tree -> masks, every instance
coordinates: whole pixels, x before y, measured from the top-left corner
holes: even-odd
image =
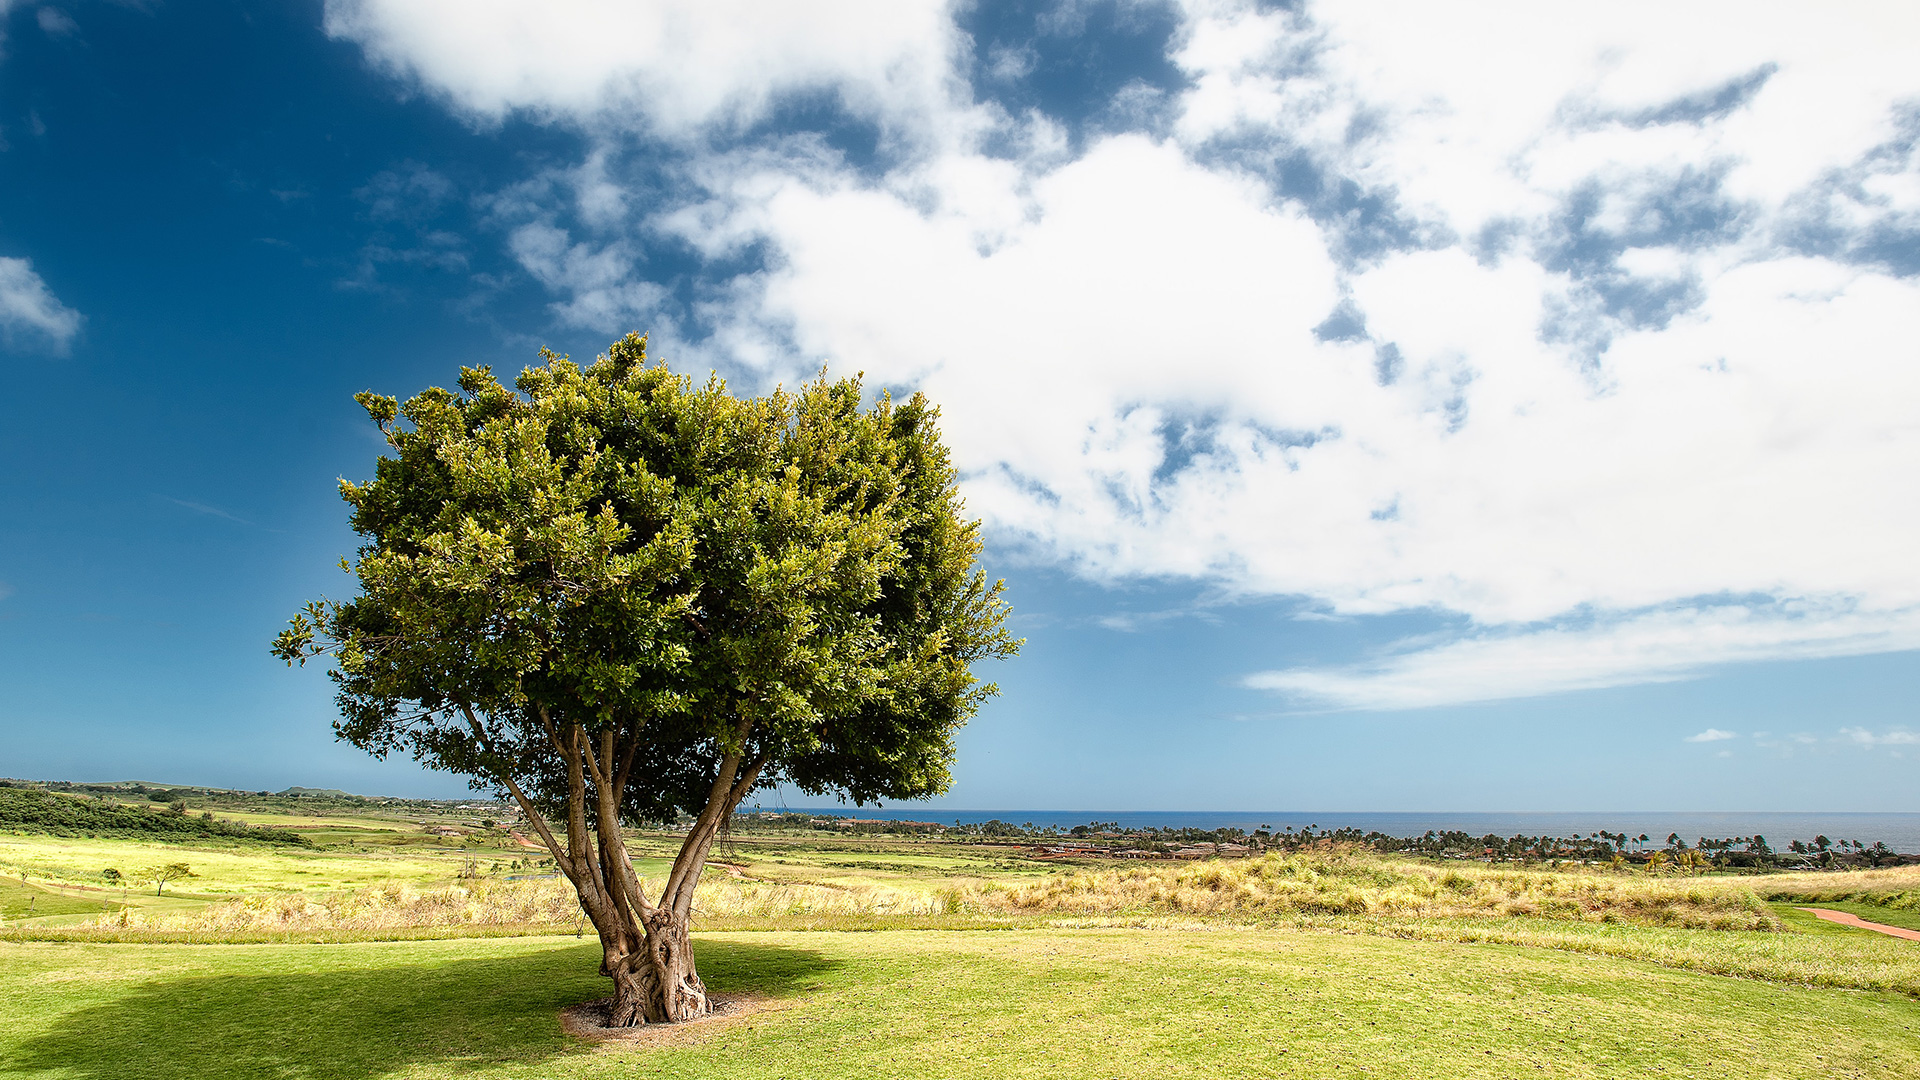
[[[161,895],[166,883],[195,876],[186,863],[173,863],[149,867],[142,871],[142,879],[156,884],[156,896]]]
[[[630,335],[585,370],[549,352],[508,390],[486,368],[462,369],[458,392],[432,388],[402,403],[370,393],[357,396],[392,448],[367,484],[342,483],[362,545],[354,600],[310,603],[273,645],[289,664],[330,653],[343,739],[381,757],[398,749],[514,800],[574,888],[602,943],[602,972],[615,984],[610,1024],[683,1021],[710,1011],[687,938],[693,898],[710,847],[746,794],[780,782],[857,801],[926,797],[948,786],[954,732],[996,688],[972,675],[974,661],[1014,654],[1001,588],[977,571],[978,523],[966,520],[933,408],[922,396],[865,405],[859,381],[820,378],[796,392],[737,398],[715,377],[700,385],[647,360],[644,339]],[[684,814],[694,821],[658,894],[650,896],[634,872],[621,827]]]

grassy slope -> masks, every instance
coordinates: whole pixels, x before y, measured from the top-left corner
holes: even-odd
[[[0,865],[26,870],[35,876],[97,882],[102,868],[113,867],[129,873],[144,865],[182,861],[191,865],[197,877],[168,887],[197,894],[252,892],[261,890],[354,888],[393,882],[430,883],[450,880],[470,858],[483,867],[509,859],[508,853],[493,851],[467,852],[454,847],[389,853],[333,847],[317,850],[270,849],[263,845],[229,843],[183,844],[133,840],[68,838],[0,834]]]
[[[88,914],[97,914],[103,910],[103,900],[63,895],[58,892],[22,884],[17,880],[0,879],[0,917],[9,920],[29,917]],[[110,900],[118,900],[118,893],[113,893]]]
[[[0,945],[0,1070],[14,1076],[175,1080],[204,1076],[212,1061],[224,1077],[860,1077],[1166,1077],[1363,1075],[1378,1077],[1920,1076],[1920,1004],[1904,997],[1791,988],[1543,950],[1269,930],[1082,930],[702,935],[701,965],[714,989],[772,993],[783,1007],[658,1048],[586,1048],[558,1033],[555,1009],[603,993],[594,947],[556,938],[316,946],[170,946]]]

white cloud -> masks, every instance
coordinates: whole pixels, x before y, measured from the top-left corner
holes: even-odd
[[[768,4],[745,0],[632,3],[621,0],[553,0],[532,6],[508,0],[328,0],[325,23],[328,34],[358,42],[373,61],[397,75],[417,81],[472,115],[496,118],[517,109],[574,120],[642,120],[654,131],[673,137],[694,136],[706,125],[746,125],[762,117],[782,93],[821,91],[837,94],[853,111],[877,118],[922,114],[937,107],[949,91],[953,54],[961,42],[944,5],[883,0],[835,0],[804,4]]]
[[[1849,743],[1866,748],[1897,746],[1920,745],[1920,733],[1903,730],[1893,730],[1877,734],[1867,729],[1859,727],[1849,727],[1840,729],[1840,736]]]
[[[1812,11],[1784,4],[1701,3],[1678,6],[1647,2],[1573,8],[1513,0],[1454,8],[1415,2],[1312,6],[1309,19],[1282,12],[1257,13],[1250,4],[1193,0],[1190,36],[1180,57],[1198,83],[1182,127],[1189,138],[1289,127],[1362,178],[1393,187],[1401,199],[1467,233],[1495,217],[1548,212],[1551,194],[1607,172],[1651,165],[1728,162],[1737,194],[1775,204],[1878,144],[1891,133],[1887,107],[1916,93],[1911,51],[1920,33],[1920,10],[1855,4]],[[1769,69],[1772,74],[1722,115],[1711,116],[1722,93]],[[1284,68],[1275,60],[1303,56],[1311,62]]]
[[[1411,642],[1409,648],[1357,667],[1277,670],[1248,676],[1249,687],[1282,692],[1312,705],[1338,709],[1394,709],[1511,698],[1694,677],[1713,665],[1775,658],[1779,656],[1820,657],[1920,648],[1920,609],[1882,612],[1842,611],[1806,605],[1778,608],[1721,605],[1652,612],[1577,628],[1532,626],[1476,632],[1455,640]]]
[[[1920,100],[1920,9],[1646,5],[1580,14],[1528,4],[1316,6],[1303,15],[1195,0],[1175,47],[1192,85],[1172,103],[1173,131],[1067,139],[1056,122],[975,103],[954,62],[965,51],[943,8],[884,4],[882,19],[770,15],[740,33],[731,9],[566,7],[551,17],[365,1],[331,5],[328,27],[476,115],[530,109],[594,129],[648,127],[683,142],[689,190],[633,220],[608,151],[526,192],[510,248],[568,321],[611,331],[646,321],[666,328],[670,354],[793,378],[825,359],[886,386],[924,388],[941,404],[971,504],[1003,540],[1102,580],[1185,575],[1241,596],[1295,596],[1332,613],[1451,612],[1461,631],[1407,642],[1369,665],[1260,673],[1248,683],[1335,708],[1402,708],[1691,677],[1718,663],[1920,648],[1919,505],[1906,498],[1920,455],[1920,282],[1859,242],[1920,215],[1920,164],[1903,139],[1901,103]],[[805,141],[712,148],[699,135],[733,135],[794,88],[830,89],[908,146],[876,177]],[[761,250],[765,266],[701,286],[685,309],[643,275],[640,245],[663,235],[719,261]],[[1269,173],[1277,158],[1309,162],[1331,179],[1316,193],[1281,198]],[[992,82],[1024,77],[1019,56],[994,55]],[[575,236],[547,212],[565,202],[587,229]],[[1339,203],[1343,181],[1377,198]],[[1346,332],[1315,334],[1338,311]]]
[[[511,233],[510,248],[523,267],[549,289],[570,298],[552,306],[561,320],[614,335],[633,325],[644,325],[659,318],[665,289],[653,283],[636,279],[633,272],[634,257],[625,244],[617,241],[602,247],[572,242],[565,231],[543,222],[522,225]]]
[[[0,256],[0,334],[10,345],[32,343],[44,346],[64,355],[79,332],[83,319],[79,312],[61,303],[34,269],[29,259]]]
[[[57,8],[49,6],[41,6],[36,12],[36,18],[39,28],[50,37],[61,38],[72,36],[78,33],[78,25],[69,15]],[[4,12],[7,5],[0,5],[0,12]]]
[[[1736,738],[1736,733],[1716,728],[1709,728],[1695,735],[1686,737],[1683,741],[1691,743],[1703,743],[1728,740]]]

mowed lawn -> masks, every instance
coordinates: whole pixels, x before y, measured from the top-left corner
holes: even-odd
[[[699,934],[700,966],[714,990],[768,994],[770,1009],[675,1034],[665,1046],[584,1045],[559,1031],[557,1010],[604,993],[594,945],[568,937],[326,945],[180,946],[0,944],[0,1075],[76,1078],[636,1077],[1345,1077],[1920,1077],[1920,1002],[1900,995],[1799,988],[1541,949],[1272,930],[1201,930],[1053,930]]]

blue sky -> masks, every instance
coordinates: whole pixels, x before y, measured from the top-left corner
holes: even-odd
[[[449,382],[459,364],[525,365],[542,345],[583,357],[638,329],[674,364],[757,389],[829,365],[936,398],[1028,646],[989,674],[1006,689],[963,734],[951,807],[1372,810],[1621,809],[1914,810],[1920,740],[1920,498],[1920,92],[1915,15],[1892,6],[1832,9],[1803,24],[1792,8],[1608,6],[1589,18],[1500,4],[1437,18],[1428,8],[1188,3],[693,5],[342,2],[327,4],[7,3],[0,69],[0,544],[0,774],[453,794],[462,783],[333,744],[325,678],[274,664],[265,643],[302,600],[349,587],[333,563],[354,548],[334,482],[367,474],[381,445],[350,397]]]

